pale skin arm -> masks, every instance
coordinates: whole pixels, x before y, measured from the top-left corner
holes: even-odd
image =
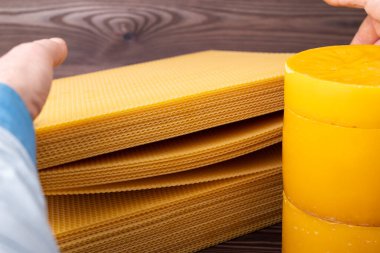
[[[53,68],[61,64],[66,59],[68,51],[67,46],[64,40],[59,38],[53,38],[51,39],[45,39],[21,44],[13,48],[0,58],[0,82],[6,84],[16,91],[24,102],[33,119],[39,114],[46,100],[50,89],[53,76]]]
[[[371,44],[380,45],[380,0],[325,0],[325,2],[333,6],[341,7],[360,8],[365,10],[368,15],[364,20],[352,41],[351,44]]]
[[[67,45],[62,39],[52,38],[18,45],[0,58],[0,87],[1,91],[0,120],[0,166],[1,170],[0,177],[0,252],[35,252],[46,253],[59,252],[46,216],[46,203],[39,183],[38,172],[35,166],[35,139],[32,122],[28,114],[34,119],[40,112],[45,102],[49,92],[53,76],[53,68],[63,62],[67,55]],[[14,92],[3,85],[10,87]]]

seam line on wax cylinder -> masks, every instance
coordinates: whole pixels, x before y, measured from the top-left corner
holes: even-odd
[[[350,226],[357,227],[371,227],[369,228],[375,227],[379,227],[377,226],[373,226],[362,224],[361,225],[349,223],[344,222],[337,220],[332,220],[325,217],[321,217],[316,214],[303,209],[299,207],[291,200],[285,192],[284,190],[283,192],[283,196],[286,196],[287,201],[291,203],[291,205],[292,205],[300,211],[308,215],[320,220],[326,222],[333,224],[337,224]]]
[[[337,127],[350,129],[367,130],[380,130],[380,125],[379,128],[371,127],[359,127],[344,125],[340,125],[325,121],[319,120],[314,118],[308,117],[304,115],[297,112],[289,107],[285,105],[284,107],[284,111],[287,110],[296,115],[304,119],[318,123],[332,126]]]

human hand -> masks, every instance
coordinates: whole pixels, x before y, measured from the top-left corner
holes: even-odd
[[[367,12],[368,16],[365,18],[356,34],[352,40],[351,44],[373,44],[380,45],[380,0],[323,0],[327,3],[333,6],[339,6],[355,8],[363,8]]]
[[[49,93],[53,76],[53,68],[61,64],[66,59],[68,51],[65,41],[59,38],[53,38],[51,39],[45,39],[21,44],[13,48],[0,58],[0,82],[6,84],[16,91],[24,102],[34,120],[40,112],[44,104]]]

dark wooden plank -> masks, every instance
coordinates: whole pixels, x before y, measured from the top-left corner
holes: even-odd
[[[61,77],[140,62],[202,50],[211,49],[283,52],[295,52],[309,48],[327,45],[349,43],[365,14],[359,10],[330,8],[321,0],[162,0],[64,0],[1,0],[0,5],[0,55],[17,43],[48,37],[59,36],[66,39],[70,48],[70,55],[66,63],[57,70],[56,76]],[[267,253],[280,252],[281,244],[281,224],[271,227],[204,250],[201,252],[250,252]]]
[[[341,44],[349,42],[363,16],[363,11],[328,7],[322,0],[183,0],[110,0],[106,1],[92,0],[6,0],[0,2],[0,54],[16,43],[47,37],[60,36],[67,39],[71,52],[66,64],[57,71],[57,76],[65,76],[139,62],[206,49],[244,50],[251,51],[284,51],[293,52],[312,47],[334,44]]]
[[[258,252],[263,253],[281,253],[281,225],[280,223],[264,229],[240,237],[235,239],[201,251],[199,252],[204,253],[228,253],[232,252],[247,253],[254,253]]]

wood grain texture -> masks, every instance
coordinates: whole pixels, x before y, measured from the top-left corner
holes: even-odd
[[[281,253],[281,224],[277,224],[270,227],[235,239],[201,251],[199,252],[204,253],[228,253],[232,252],[247,253],[257,252],[262,253]]]
[[[57,77],[87,72],[207,49],[245,50],[250,51],[278,51],[294,52],[316,46],[348,43],[363,17],[363,13],[357,10],[331,8],[320,0],[151,0],[110,0],[106,1],[92,0],[1,0],[0,5],[0,54],[4,52],[16,43],[48,37],[59,36],[67,39],[70,49],[70,55],[66,64],[57,70]]]
[[[57,70],[56,76],[60,77],[83,73],[202,50],[211,49],[282,52],[295,52],[309,48],[327,45],[349,43],[364,16],[362,10],[340,9],[329,7],[321,0],[106,0],[1,0],[0,5],[0,54],[5,52],[14,45],[18,43],[42,38],[59,36],[67,40],[71,52],[65,64]],[[202,252],[247,252],[272,253],[281,251],[281,224],[236,239],[205,250]]]

